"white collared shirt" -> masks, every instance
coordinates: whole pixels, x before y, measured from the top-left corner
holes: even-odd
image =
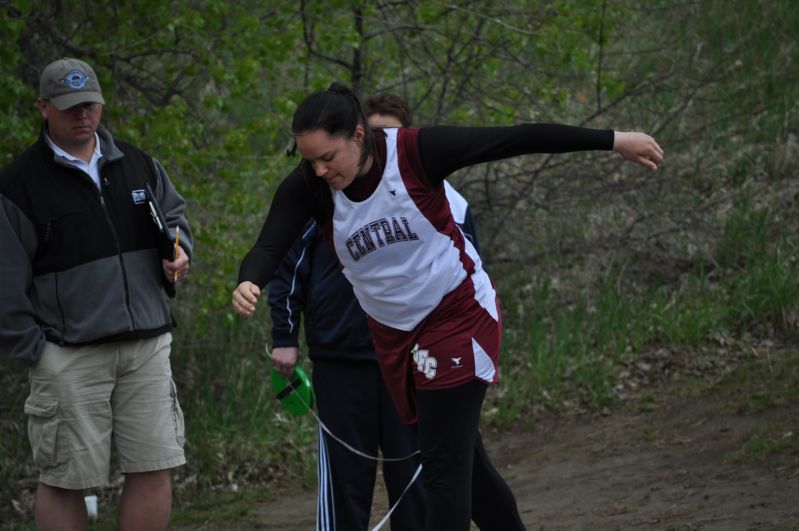
[[[54,152],[56,159],[71,167],[76,168],[88,174],[99,190],[100,186],[99,168],[98,164],[99,160],[102,156],[102,152],[100,146],[100,141],[97,133],[94,134],[95,140],[95,146],[91,160],[87,163],[80,159],[68,153],[54,143],[45,130],[45,140]]]

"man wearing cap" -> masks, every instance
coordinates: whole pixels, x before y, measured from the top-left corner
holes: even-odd
[[[169,362],[172,322],[167,296],[190,269],[191,233],[183,213],[185,205],[159,162],[131,144],[115,140],[99,122],[105,102],[94,70],[83,61],[67,58],[50,63],[42,72],[37,107],[45,122],[38,140],[0,173],[0,350],[30,366],[30,393],[24,407],[29,417],[28,431],[35,462],[40,472],[34,511],[38,529],[85,529],[88,523],[83,490],[108,483],[112,438],[125,481],[118,512],[119,529],[165,529],[172,505],[171,469],[185,463],[183,415],[178,402]],[[181,230],[177,256],[163,252],[165,239],[174,238],[177,227]],[[159,232],[150,212],[160,210],[168,228]]]

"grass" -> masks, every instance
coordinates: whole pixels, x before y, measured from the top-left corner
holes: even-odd
[[[771,356],[768,352],[755,355],[739,369],[718,385],[732,397],[731,407],[737,414],[757,413],[766,409],[799,400],[799,352],[790,351],[781,353],[777,356]]]
[[[637,398],[637,409],[641,412],[647,412],[654,411],[657,406],[656,397],[650,394],[646,393]]]
[[[215,489],[222,485],[265,485],[285,483],[287,478],[307,484],[312,481],[315,468],[315,453],[316,429],[312,416],[295,417],[286,412],[275,398],[269,379],[271,365],[264,353],[263,329],[253,320],[245,322],[235,321],[223,324],[210,337],[221,338],[221,345],[205,341],[187,347],[186,360],[176,366],[176,373],[182,375],[184,382],[178,382],[186,416],[188,466],[181,470],[181,480],[188,479],[200,490]]]
[[[706,384],[704,380],[694,375],[680,375],[677,382],[680,394],[691,396],[699,394],[706,389]]]
[[[196,492],[173,511],[170,523],[177,526],[191,527],[206,524],[214,524],[219,525],[243,519],[249,514],[252,508],[275,495],[273,488],[255,486],[255,487],[234,491],[228,490],[217,490],[205,492]]]
[[[223,526],[227,523],[242,520],[260,503],[275,496],[275,489],[268,487],[250,486],[235,492],[229,489],[195,490],[179,490],[175,492],[175,505],[170,520],[170,525],[188,528],[193,528],[203,525],[212,525]],[[117,527],[116,498],[107,498],[100,501],[97,518],[89,521],[89,531],[114,531]],[[2,527],[2,529],[10,531],[33,531],[35,527],[32,522],[19,521]]]
[[[753,463],[762,462],[774,455],[794,455],[793,467],[799,467],[799,436],[796,432],[796,427],[786,426],[774,426],[769,429],[762,429],[754,433],[750,437],[743,445],[741,449],[731,453],[727,458],[728,461],[736,463]]]
[[[642,436],[643,440],[650,443],[656,441],[660,437],[660,433],[658,429],[654,427],[647,427],[642,430]]]
[[[625,365],[635,361],[640,355],[664,345],[672,349],[694,349],[719,337],[737,337],[757,330],[784,335],[794,332],[789,317],[799,304],[796,257],[797,246],[792,234],[783,231],[763,212],[753,212],[743,205],[744,211],[733,217],[727,239],[720,246],[721,262],[711,270],[700,264],[671,285],[637,285],[634,279],[626,278],[623,267],[614,269],[596,284],[569,289],[555,289],[545,276],[529,282],[526,271],[509,272],[500,288],[500,299],[506,309],[502,319],[506,331],[502,360],[503,381],[493,395],[490,420],[501,426],[510,426],[525,416],[534,418],[537,409],[568,409],[578,403],[593,410],[613,403],[615,386]],[[700,385],[688,377],[682,382],[686,389]],[[751,398],[768,404],[768,395]],[[730,247],[736,249],[736,258],[728,256]],[[751,229],[745,232],[739,227],[746,222]]]

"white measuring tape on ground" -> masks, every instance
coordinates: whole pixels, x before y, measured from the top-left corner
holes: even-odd
[[[422,464],[420,463],[417,468],[412,478],[408,484],[405,488],[400,496],[388,512],[383,518],[376,526],[372,528],[372,531],[376,531],[383,527],[383,526],[389,519],[391,515],[398,505],[406,493],[413,483],[417,478],[421,472],[422,468]]]
[[[354,447],[343,440],[332,432],[319,417],[311,405],[306,403],[299,394],[295,394],[299,401],[309,410],[316,420],[323,431],[340,444],[355,454],[361,457],[379,462],[397,462],[406,460],[420,454],[419,449],[405,457],[393,458],[382,456],[372,456]],[[420,462],[413,476],[399,497],[387,513],[371,530],[376,531],[382,528],[389,519],[391,515],[402,500],[404,496],[411,486],[421,473],[422,467]],[[265,350],[268,357],[272,358],[269,346],[265,344]]]

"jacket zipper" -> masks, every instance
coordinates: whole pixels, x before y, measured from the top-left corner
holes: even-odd
[[[60,346],[64,347],[65,341],[66,329],[65,314],[61,303],[59,285],[59,276],[57,271],[54,275],[55,288],[56,300],[57,304],[61,317],[61,321],[62,327],[60,336],[59,341]]]
[[[61,301],[59,285],[59,276],[58,271],[54,271],[54,286],[56,306],[57,306],[60,317],[61,325],[60,336],[58,340],[59,345],[63,347],[65,343],[66,327],[66,322],[65,313]],[[52,227],[52,221],[47,221],[42,239],[45,244],[49,243]]]
[[[125,293],[126,306],[129,314],[132,328],[135,328],[135,324],[133,318],[133,314],[130,301],[130,293],[127,273],[117,233],[114,226],[107,209],[106,203],[103,194],[102,186],[99,192],[99,200],[106,218],[113,234],[115,244],[123,276],[123,282]],[[103,176],[102,181],[105,186],[111,186],[107,178]]]

